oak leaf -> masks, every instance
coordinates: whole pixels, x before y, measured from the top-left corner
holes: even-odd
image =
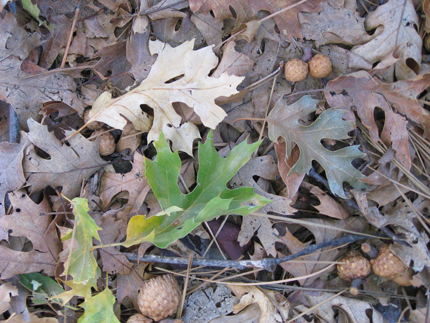
[[[409,0],[390,0],[373,11],[368,14],[365,20],[365,27],[367,31],[374,30],[373,38],[365,44],[356,47],[351,50],[352,53],[362,57],[372,64],[380,61],[390,54],[398,45],[404,45],[401,59],[395,64],[395,74],[398,79],[406,79],[416,76],[420,71],[422,43],[421,37],[417,30],[420,25],[413,1]]]
[[[251,3],[247,0],[237,0],[233,2],[229,1],[219,1],[215,2],[210,0],[190,0],[190,9],[194,12],[199,12],[205,14],[212,13],[217,20],[235,19],[235,26],[232,32],[233,34],[243,28],[243,24],[258,19],[257,15],[259,11],[265,11],[273,13],[299,2],[291,0],[264,0],[254,1]],[[294,37],[302,38],[301,28],[297,17],[299,12],[319,12],[321,9],[321,0],[310,0],[277,15],[273,18],[282,34],[290,39]]]
[[[172,106],[173,102],[182,102],[193,108],[200,117],[204,125],[213,129],[226,117],[226,112],[213,101],[220,96],[229,96],[238,92],[236,88],[244,78],[223,74],[216,78],[207,76],[218,63],[218,59],[209,46],[193,51],[194,41],[186,42],[174,48],[159,41],[151,41],[148,46],[152,55],[158,54],[157,59],[153,65],[147,78],[136,88],[124,95],[114,99],[108,92],[103,93],[96,101],[90,111],[90,121],[100,121],[120,130],[126,125],[128,119],[132,122],[137,130],[144,131],[150,130],[148,136],[148,141],[157,140],[161,131],[165,134],[170,134],[165,138],[170,140],[181,149],[191,154],[192,150],[192,140],[199,137],[197,127],[190,123],[183,124],[180,129],[181,119]],[[141,110],[141,106],[146,104],[154,110],[154,119],[151,128],[151,118]]]
[[[305,96],[298,101],[288,107],[286,101],[281,98],[270,113],[268,117],[269,131],[269,138],[276,143],[281,136],[286,141],[287,157],[291,154],[292,148],[292,142],[294,142],[299,146],[300,152],[300,156],[297,162],[290,170],[289,174],[295,173],[302,174],[311,170],[313,160],[317,161],[325,170],[327,178],[331,191],[342,198],[346,198],[343,188],[343,183],[347,182],[355,188],[360,189],[367,186],[358,180],[365,177],[350,164],[354,159],[363,157],[364,155],[358,148],[358,146],[349,146],[335,151],[331,151],[327,149],[322,145],[321,141],[328,138],[338,140],[349,138],[348,133],[355,128],[353,121],[343,120],[344,111],[332,109],[323,112],[315,122],[307,127],[300,124],[299,119],[315,111],[318,101],[313,99],[309,96]]]
[[[178,180],[181,164],[178,152],[172,153],[169,146],[162,135],[155,143],[157,155],[154,161],[145,160],[146,176],[156,197],[163,211],[149,218],[144,215],[138,215],[131,218],[127,228],[127,240],[121,244],[129,246],[145,241],[149,241],[162,248],[166,248],[169,244],[186,235],[204,221],[209,221],[219,216],[228,214],[247,215],[267,204],[269,200],[255,193],[253,187],[242,187],[232,190],[228,189],[226,184],[247,161],[260,143],[248,144],[243,142],[234,148],[226,158],[221,158],[213,146],[212,133],[208,137],[204,144],[199,144],[199,168],[196,186],[192,192],[185,196],[178,188]]]
[[[137,212],[141,206],[150,188],[147,178],[145,176],[145,169],[144,156],[136,152],[134,155],[133,168],[131,171],[125,174],[121,174],[108,172],[104,173],[101,180],[100,195],[102,202],[102,207],[106,208],[114,196],[121,192],[125,191],[129,193],[128,198],[128,202],[129,212]]]
[[[411,165],[411,159],[409,151],[408,136],[406,126],[407,121],[402,115],[415,122],[423,125],[426,132],[425,134],[428,139],[430,127],[430,113],[422,107],[418,101],[417,97],[427,88],[430,81],[430,73],[423,73],[411,79],[400,81],[393,83],[384,83],[376,77],[372,77],[367,71],[360,71],[347,75],[341,76],[329,82],[326,87],[325,95],[328,102],[332,108],[355,109],[362,122],[369,131],[370,136],[375,142],[382,141],[389,147],[391,146],[396,152],[396,157],[405,167],[409,169]],[[374,119],[374,112],[377,107],[385,111],[385,124],[380,136],[378,128]]]
[[[31,143],[45,152],[50,155],[50,159],[45,159],[39,156],[33,146],[29,147],[24,158],[24,172],[27,179],[27,183],[33,192],[38,191],[48,186],[55,188],[62,186],[62,192],[65,196],[72,197],[78,196],[83,179],[85,180],[107,163],[100,158],[98,151],[98,141],[91,142],[81,135],[77,134],[68,140],[69,145],[63,144],[56,138],[54,134],[49,132],[46,126],[42,125],[31,119],[29,119],[28,124],[30,131],[26,136]],[[66,135],[70,135],[74,131],[65,131]]]
[[[0,216],[5,214],[4,206],[5,196],[8,191],[13,191],[18,189],[24,185],[25,180],[22,163],[24,152],[28,141],[25,137],[21,139],[21,144],[15,143],[1,142],[0,145]],[[5,238],[4,234],[0,233],[1,239]]]
[[[23,251],[13,250],[3,245],[0,246],[0,279],[7,279],[17,274],[36,272],[43,270],[46,275],[53,275],[58,259],[58,254],[60,250],[60,241],[57,235],[55,225],[52,221],[52,216],[48,215],[51,210],[49,203],[46,198],[38,204],[34,203],[26,193],[22,190],[18,190],[8,195],[10,201],[13,207],[13,212],[0,218],[0,227],[8,231],[11,236],[21,237],[25,237],[31,242],[33,247],[31,251]]]
[[[39,110],[43,103],[47,101],[62,101],[69,105],[77,111],[83,114],[83,106],[76,93],[76,84],[70,76],[58,74],[49,74],[39,75],[28,78],[29,75],[22,71],[21,67],[23,62],[27,57],[32,49],[41,43],[40,36],[36,33],[29,33],[23,28],[18,26],[15,17],[9,11],[0,25],[0,99],[10,103],[18,115],[21,128],[26,129],[26,121],[30,118],[37,118]],[[37,67],[38,74],[46,72],[44,68]]]

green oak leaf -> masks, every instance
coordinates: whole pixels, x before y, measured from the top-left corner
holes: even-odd
[[[356,189],[360,190],[368,186],[359,180],[365,177],[361,172],[352,166],[351,162],[357,158],[362,158],[366,155],[358,149],[359,146],[350,146],[334,151],[329,150],[324,147],[321,142],[324,139],[331,139],[340,140],[349,138],[348,133],[356,128],[353,121],[343,119],[345,112],[339,109],[330,109],[323,112],[314,123],[308,126],[301,125],[299,121],[301,118],[317,110],[316,106],[318,101],[313,99],[309,96],[305,96],[288,107],[286,100],[281,98],[275,106],[268,116],[268,130],[269,138],[275,143],[280,136],[285,140],[287,149],[286,160],[291,153],[292,147],[292,141],[296,143],[300,150],[300,157],[296,163],[290,171],[288,175],[295,173],[302,174],[309,171],[312,166],[312,161],[315,160],[324,168],[331,191],[342,198],[346,198],[343,188],[343,183],[346,182]]]
[[[157,150],[157,157],[152,161],[146,159],[145,164],[146,171],[145,175],[163,211],[149,218],[143,215],[138,215],[131,218],[127,228],[127,239],[122,245],[129,246],[145,241],[151,242],[161,248],[165,248],[176,240],[185,236],[200,224],[226,214],[248,215],[271,201],[255,193],[252,187],[242,187],[232,190],[227,188],[227,183],[250,158],[255,149],[259,146],[260,142],[249,144],[243,142],[234,148],[226,158],[221,158],[213,146],[212,130],[205,143],[199,143],[199,169],[197,179],[197,185],[191,193],[185,195],[180,191],[177,183],[181,165],[181,161],[177,152],[172,152],[163,135],[154,143]]]
[[[75,216],[75,235],[74,237],[77,244],[76,248],[72,251],[68,265],[68,267],[63,274],[68,274],[73,276],[73,282],[76,284],[84,284],[93,279],[97,279],[100,275],[100,269],[91,249],[93,248],[93,243],[92,239],[94,238],[100,241],[100,238],[97,231],[101,229],[90,216],[88,213],[89,209],[87,199],[81,198],[76,198],[71,201],[73,208],[73,213]],[[71,238],[71,233],[67,237]]]
[[[48,303],[48,299],[52,298],[53,301],[61,305],[60,299],[54,297],[64,292],[64,290],[55,280],[48,276],[44,275],[40,273],[29,273],[27,274],[20,274],[20,283],[32,292],[33,296],[32,300],[34,304],[39,305]]]
[[[110,323],[120,323],[120,322],[115,315],[113,310],[113,306],[115,302],[115,298],[107,286],[106,289],[95,296],[86,298],[84,303],[79,305],[85,309],[84,315],[79,318],[78,323],[93,323],[97,322]]]

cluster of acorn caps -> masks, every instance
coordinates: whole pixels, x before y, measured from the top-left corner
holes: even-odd
[[[364,281],[366,277],[370,274],[371,270],[378,276],[392,280],[398,284],[404,286],[410,286],[414,271],[410,268],[398,257],[390,250],[388,244],[384,244],[377,249],[370,244],[366,243],[361,246],[362,251],[366,253],[371,258],[370,261],[366,258],[358,251],[352,250],[340,259],[340,264],[337,265],[337,269],[339,277],[351,283],[350,293],[354,295],[358,295],[360,286]]]
[[[317,54],[308,61],[310,62],[305,62],[304,60],[296,58],[289,60],[285,65],[285,76],[287,81],[293,82],[297,82],[301,81],[307,77],[308,71],[311,76],[318,79],[325,78],[331,73],[332,69],[332,65],[330,59],[326,56],[321,54]]]

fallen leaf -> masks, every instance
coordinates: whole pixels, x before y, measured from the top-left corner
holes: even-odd
[[[131,213],[138,211],[150,189],[148,180],[145,176],[145,162],[144,164],[145,157],[138,153],[134,154],[133,168],[129,173],[122,174],[107,172],[104,173],[101,180],[100,197],[103,203],[101,207],[106,208],[116,194],[124,191],[128,193],[128,206]]]
[[[10,303],[12,295],[13,296],[17,296],[18,292],[17,287],[13,286],[11,282],[5,282],[7,283],[3,283],[0,287],[0,314],[2,314],[10,308]]]
[[[223,49],[223,55],[221,60],[219,64],[211,76],[216,78],[220,76],[225,73],[229,75],[244,76],[252,69],[254,65],[254,61],[244,54],[239,52],[235,51],[236,42],[230,40]]]
[[[269,138],[276,143],[281,136],[286,141],[287,156],[291,155],[292,147],[292,142],[294,142],[299,146],[300,152],[300,156],[294,167],[290,170],[289,174],[295,173],[302,174],[311,170],[313,160],[317,160],[325,170],[327,178],[331,191],[342,198],[346,198],[343,188],[343,183],[347,182],[352,186],[358,189],[365,188],[365,184],[357,180],[365,177],[350,164],[355,158],[361,158],[365,155],[359,151],[358,146],[350,146],[334,151],[327,150],[320,141],[327,138],[339,140],[349,138],[348,133],[354,129],[354,123],[343,119],[344,112],[339,110],[332,109],[324,111],[312,125],[308,126],[304,126],[300,124],[299,119],[316,110],[317,101],[306,95],[298,101],[291,105],[287,106],[286,101],[281,98],[270,113],[268,117],[269,131]]]
[[[24,28],[18,27],[14,16],[8,12],[5,23],[0,24],[0,34],[2,39],[0,39],[0,99],[10,103],[18,115],[21,129],[27,129],[26,121],[30,118],[38,118],[38,112],[43,103],[47,101],[61,101],[69,105],[79,113],[82,114],[84,109],[76,93],[76,84],[71,77],[60,74],[52,74],[40,75],[28,78],[29,75],[23,72],[20,68],[23,61],[32,49],[40,45],[40,36],[36,33],[27,33]]]
[[[337,309],[345,315],[350,323],[383,323],[384,319],[380,313],[374,309],[370,303],[357,299],[340,296],[330,299],[335,294],[325,293],[318,294],[309,292],[304,292],[306,298],[309,302],[310,306],[317,306],[312,312],[319,317],[328,322],[333,322],[335,319],[334,309]]]
[[[31,186],[32,192],[36,192],[48,186],[55,188],[62,186],[62,192],[66,197],[71,198],[78,196],[82,182],[95,172],[101,168],[106,162],[100,158],[98,151],[98,141],[93,142],[78,134],[68,140],[68,145],[62,143],[57,139],[53,133],[49,133],[46,126],[42,125],[31,119],[29,119],[28,124],[30,131],[26,136],[33,145],[27,149],[24,158],[24,172],[27,179],[27,185]],[[37,153],[34,146],[38,147],[51,156],[50,159],[41,158]],[[65,131],[67,136],[75,132],[73,131]]]
[[[374,30],[373,38],[364,44],[353,48],[351,52],[362,57],[372,64],[381,61],[393,51],[399,44],[406,44],[400,60],[395,64],[395,75],[398,80],[406,80],[419,74],[420,70],[422,43],[421,37],[417,31],[419,24],[418,17],[412,0],[390,0],[373,11],[368,14],[365,20],[365,26],[367,31]]]
[[[46,197],[38,204],[34,203],[26,193],[22,189],[8,194],[13,209],[13,213],[0,217],[0,227],[4,230],[9,231],[10,236],[21,237],[26,237],[32,244],[32,249],[29,251],[22,251],[14,250],[3,245],[0,245],[1,254],[0,279],[7,279],[17,274],[36,272],[42,271],[46,274],[52,276],[56,267],[60,248],[60,242],[56,232],[55,224],[52,221],[51,209]]]
[[[399,113],[405,116],[416,123],[423,125],[426,130],[430,128],[430,113],[423,108],[418,101],[417,98],[428,85],[430,78],[430,73],[421,74],[411,79],[394,83],[384,83],[377,78],[371,76],[367,71],[360,71],[349,75],[341,76],[334,80],[328,83],[325,92],[327,100],[331,107],[336,108],[341,108],[352,109],[353,105],[357,109],[357,113],[365,126],[369,129],[370,135],[375,142],[379,142],[379,132],[374,119],[374,113],[376,106],[384,111],[386,121],[381,136],[381,140],[388,146],[392,145],[396,152],[396,156],[409,170],[411,163],[411,159],[409,151],[408,137],[406,129],[406,120]]]
[[[259,322],[271,323],[282,322],[289,317],[290,304],[281,294],[275,291],[263,289],[255,286],[241,286],[231,285],[227,285],[240,300],[239,304],[236,304],[233,309],[234,314],[238,313],[248,306],[254,304],[258,304],[261,313]],[[278,311],[278,309],[282,312],[282,316]],[[277,306],[273,303],[276,302]]]
[[[85,309],[84,314],[79,318],[78,323],[91,323],[95,322],[114,323],[118,323],[120,322],[115,315],[113,310],[113,306],[115,302],[115,298],[113,295],[111,290],[106,286],[105,290],[92,297],[86,297],[84,302],[79,305]]]
[[[7,191],[15,191],[24,185],[25,180],[22,163],[24,152],[24,150],[27,146],[28,141],[26,137],[22,135],[21,143],[19,144],[4,142],[0,142],[0,217],[5,214],[5,199]],[[7,239],[7,233],[3,232],[0,235],[1,239]]]
[[[208,77],[209,72],[217,65],[218,60],[209,46],[193,52],[193,41],[186,42],[175,48],[157,41],[150,41],[149,46],[151,54],[158,54],[157,60],[153,65],[147,78],[135,89],[120,97],[113,99],[108,92],[103,93],[96,101],[90,111],[90,121],[100,121],[121,130],[127,123],[125,118],[132,122],[137,130],[146,131],[151,129],[148,135],[148,141],[157,140],[161,131],[174,137],[165,137],[175,144],[182,136],[180,132],[174,130],[180,128],[181,118],[172,107],[172,102],[182,102],[193,108],[200,117],[204,125],[213,129],[222,121],[226,114],[223,109],[215,104],[214,100],[220,96],[228,96],[237,93],[236,87],[242,81],[242,77],[230,76],[224,74],[217,78]],[[140,105],[146,104],[154,109],[154,120],[152,126],[150,117],[141,111]],[[196,135],[194,131],[194,136],[185,139],[188,147],[187,151],[191,151],[192,139]]]
[[[129,246],[145,241],[149,241],[162,248],[166,248],[170,244],[178,239],[183,237],[204,221],[209,221],[219,216],[229,214],[248,215],[270,201],[254,192],[252,187],[241,187],[234,190],[227,189],[226,184],[247,161],[260,142],[248,145],[245,141],[234,148],[226,158],[221,158],[213,145],[211,132],[204,144],[199,143],[199,170],[197,180],[197,185],[191,193],[185,195],[180,191],[177,183],[181,162],[177,152],[172,153],[169,146],[162,136],[155,144],[157,155],[154,161],[145,160],[145,175],[163,211],[149,218],[143,215],[138,215],[131,218],[127,228],[127,239],[122,245]]]
[[[1,320],[0,323],[58,323],[58,319],[51,317],[45,317],[39,318],[36,314],[32,313],[30,315],[30,321],[26,321],[20,313],[20,315],[16,315],[6,320]]]
[[[345,7],[349,4],[339,5],[340,1],[336,3],[322,2],[322,8],[323,10],[317,13],[299,13],[298,17],[304,38],[315,40],[315,43],[318,48],[323,45],[330,44],[358,45],[366,41],[369,37],[364,28],[364,18],[361,17],[355,8]]]
[[[247,0],[238,0],[234,2],[224,1],[213,2],[209,0],[190,0],[190,9],[194,12],[200,12],[206,15],[211,11],[217,20],[233,19],[236,21],[232,33],[235,33],[243,28],[243,24],[258,18],[257,12],[264,11],[274,13],[298,2],[287,0],[278,0],[274,1],[266,0],[261,0],[253,2],[251,6]],[[275,16],[274,19],[281,33],[289,39],[293,37],[303,38],[299,22],[297,16],[299,12],[319,12],[321,9],[321,1],[317,0],[310,0],[281,13]]]
[[[101,273],[96,260],[93,254],[90,250],[93,246],[93,239],[100,241],[100,238],[98,232],[101,228],[97,226],[95,222],[88,213],[89,210],[87,200],[80,198],[76,198],[71,201],[73,208],[73,213],[75,217],[74,237],[76,240],[76,244],[68,259],[69,261],[64,264],[65,269],[63,274],[73,276],[73,284],[90,285],[88,282],[95,280],[99,277]],[[67,236],[62,238],[63,241],[72,238],[72,232]]]

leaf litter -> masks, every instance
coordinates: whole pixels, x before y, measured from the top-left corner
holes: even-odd
[[[187,293],[177,315],[184,322],[396,322],[406,319],[414,323],[429,320],[429,185],[429,83],[429,1],[391,0],[382,2],[305,0],[299,1],[164,1],[37,1],[24,0],[0,5],[0,91],[2,128],[0,147],[1,322],[124,322],[138,311],[139,289],[152,277],[171,271]],[[338,278],[336,266],[343,255],[354,248],[370,259],[375,256],[360,251],[363,241],[379,248],[383,243],[415,273],[407,288],[371,272],[354,296],[349,291],[350,284]],[[324,79],[307,78],[292,84],[283,77],[283,63],[308,53],[328,55],[334,70]],[[96,120],[115,138],[116,151],[106,157],[99,154],[101,139],[89,140]],[[18,128],[20,142],[8,142],[9,135]],[[85,109],[90,117],[83,121]]]

